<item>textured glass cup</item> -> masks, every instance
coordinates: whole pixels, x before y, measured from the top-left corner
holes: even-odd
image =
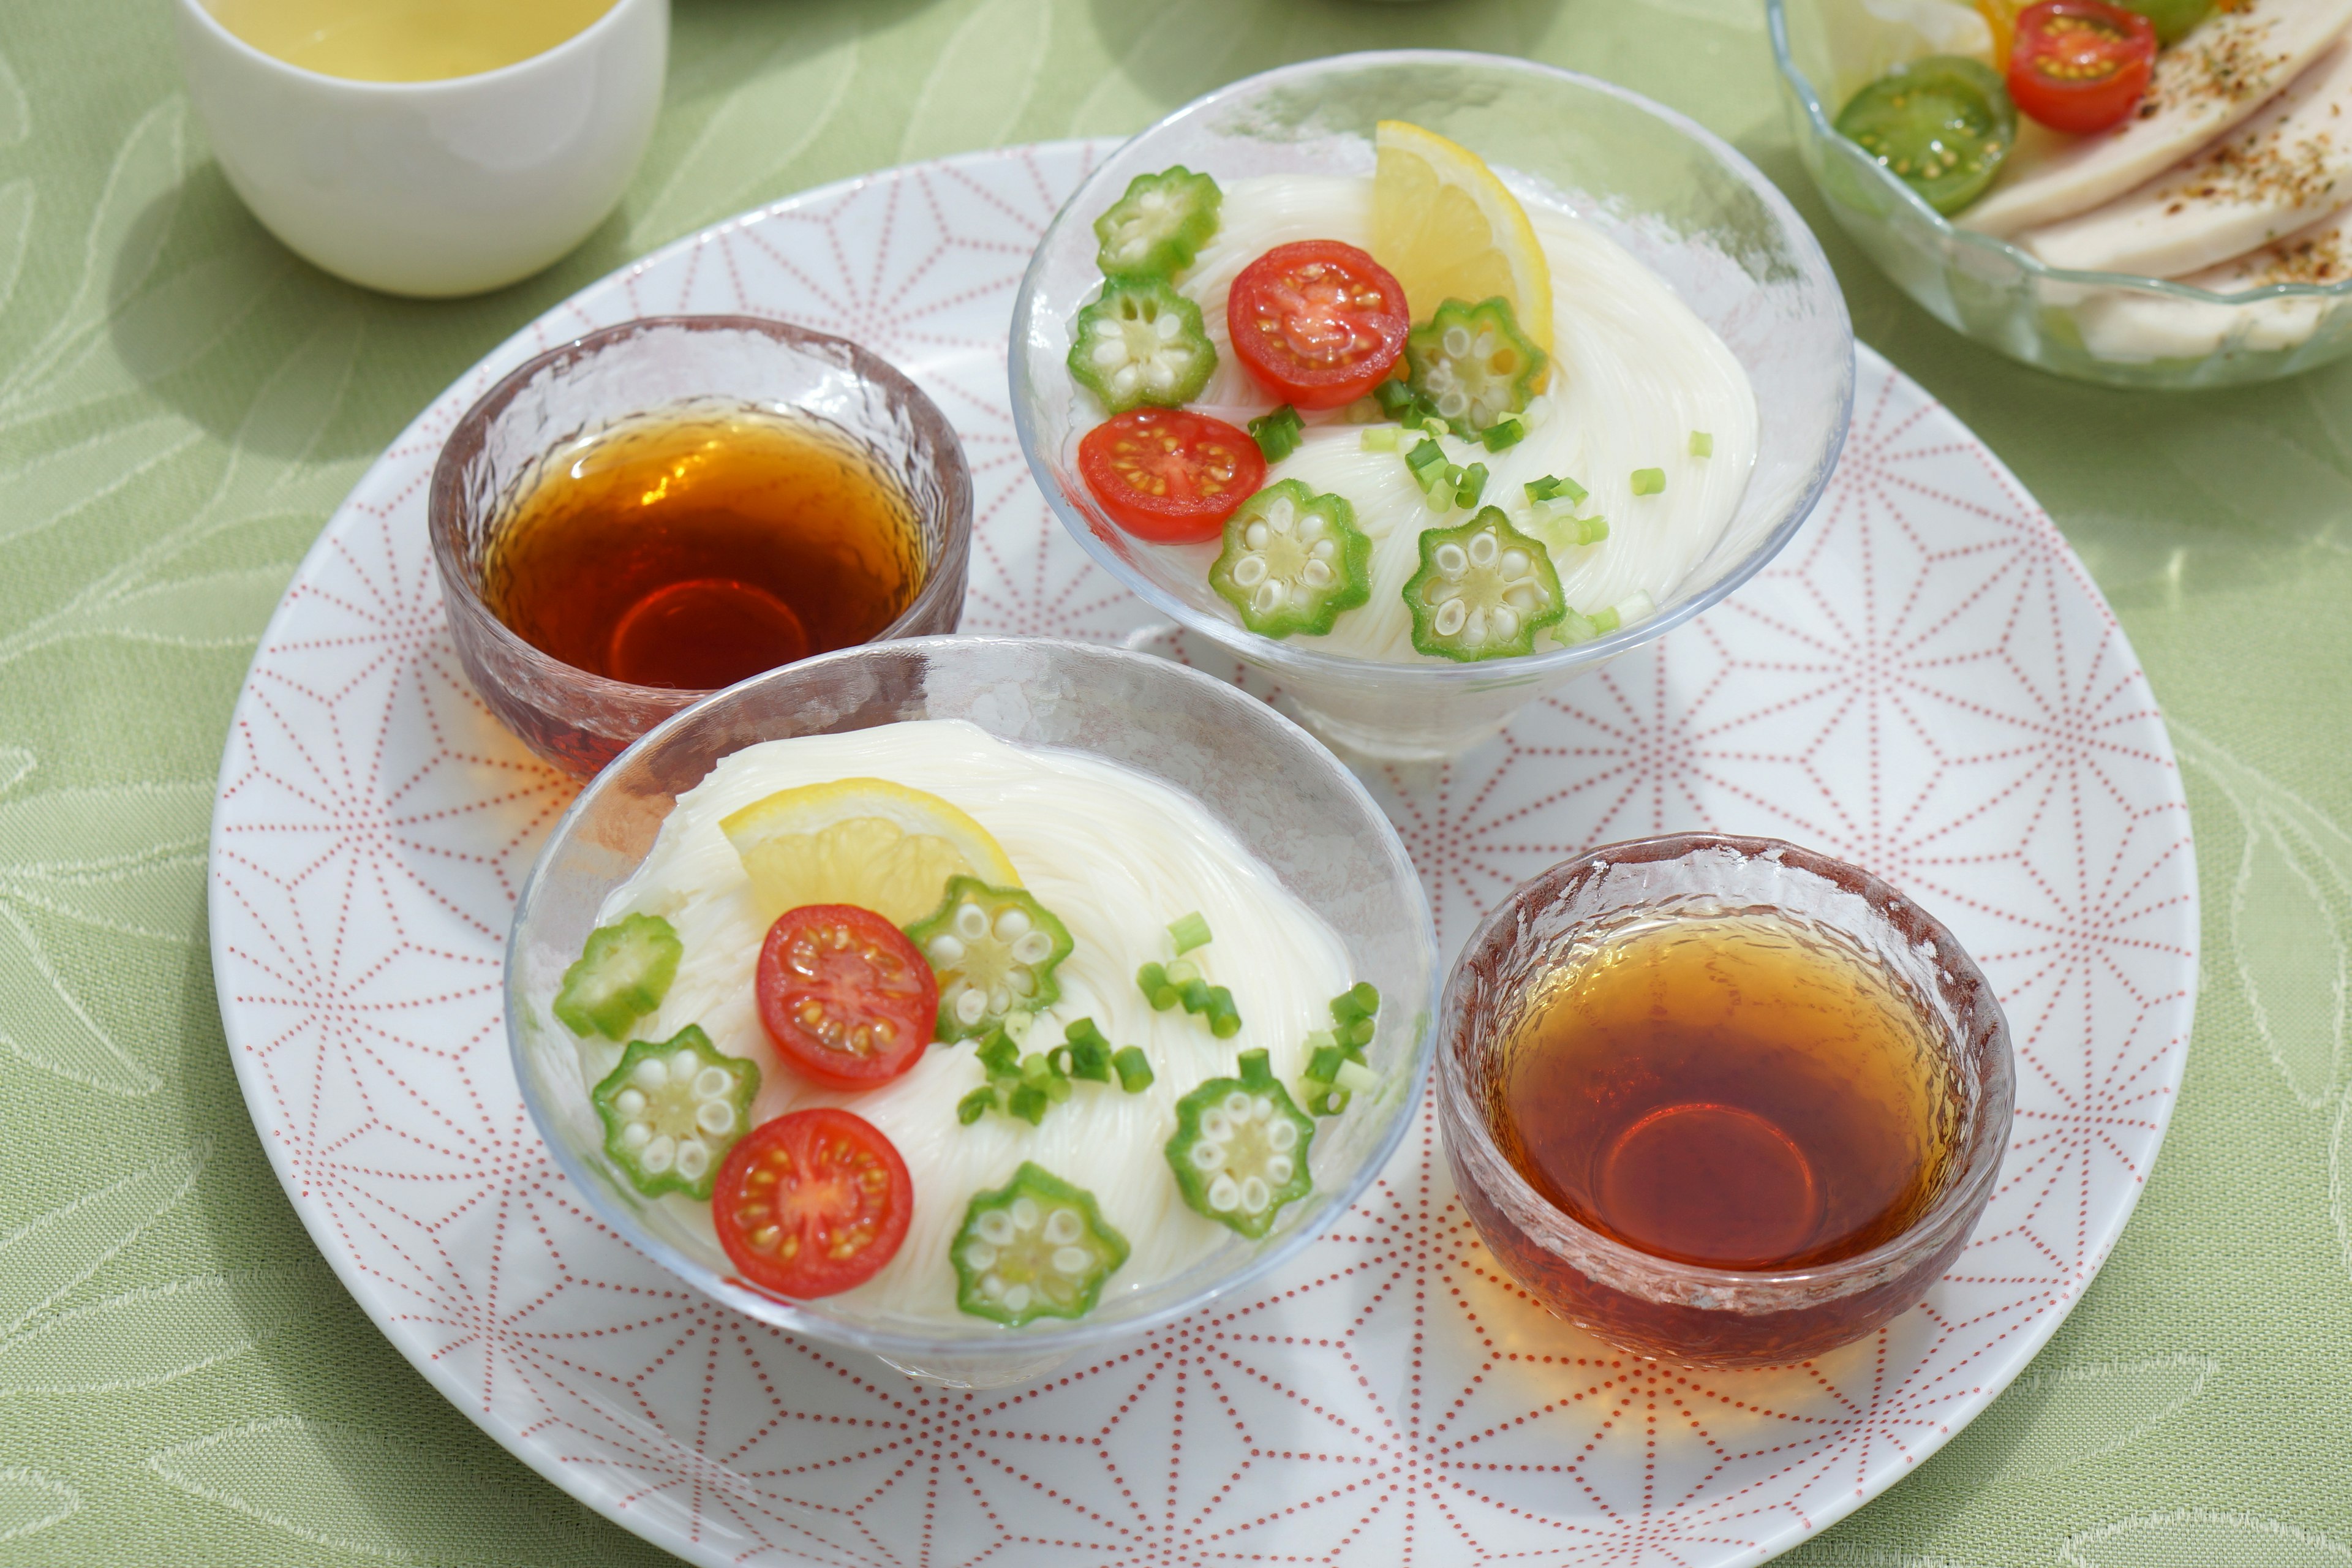
[[[1096,561],[1161,614],[1267,674],[1297,713],[1326,738],[1366,755],[1406,759],[1448,756],[1490,735],[1531,699],[1668,631],[1727,595],[1778,552],[1812,509],[1835,463],[1850,418],[1853,368],[1852,331],[1840,289],[1812,235],[1773,185],[1739,153],[1687,119],[1604,82],[1523,60],[1469,53],[1416,51],[1340,56],[1277,69],[1221,89],[1183,108],[1120,147],[1069,199],[1040,241],[1014,308],[1011,351],[1012,405],[1021,446],[1049,506]],[[1525,195],[1567,207],[1599,227],[1673,287],[1738,356],[1754,385],[1762,423],[1758,465],[1725,536],[1640,625],[1578,647],[1473,665],[1384,663],[1323,653],[1311,637],[1276,640],[1245,631],[1178,553],[1139,548],[1098,511],[1075,466],[1078,438],[1101,417],[1066,368],[1072,320],[1100,283],[1092,223],[1136,174],[1180,163],[1225,180],[1282,173],[1370,174],[1377,121],[1407,119],[1471,147]]]
[[[582,437],[646,413],[765,409],[820,420],[863,447],[911,503],[921,577],[912,599],[876,640],[952,632],[960,619],[966,590],[972,500],[971,479],[957,436],[930,399],[890,365],[849,341],[751,316],[648,317],[596,331],[528,362],[492,387],[456,425],[431,477],[428,528],[459,663],[494,715],[543,759],[577,774],[592,774],[647,730],[709,693],[628,684],[581,669],[545,654],[504,626],[481,597],[486,552],[515,504],[532,490],[554,459]]]
[[[1802,162],[1837,221],[1897,286],[1948,327],[2022,363],[2064,376],[2122,387],[2171,389],[2232,385],[2293,375],[2352,353],[2352,279],[2331,285],[2284,283],[2231,296],[2147,277],[2054,268],[2006,241],[1955,226],[1832,128],[1836,112],[1854,91],[1894,64],[1945,51],[1898,16],[1866,16],[1862,0],[1768,0],[1768,18],[1790,130]]]
[[[1989,982],[1942,924],[1879,880],[1853,867],[1777,840],[1688,834],[1606,846],[1554,867],[1517,889],[1471,935],[1446,985],[1437,1029],[1437,1112],[1459,1196],[1500,1265],[1553,1313],[1639,1356],[1703,1366],[1762,1366],[1801,1361],[1870,1332],[1918,1301],[1962,1247],[1991,1194],[2011,1130],[2015,1088],[2007,1023]],[[1948,1129],[1941,1178],[1919,1215],[1897,1237],[1850,1258],[1780,1272],[1725,1269],[1677,1262],[1643,1252],[1581,1223],[1543,1197],[1503,1152],[1494,1135],[1495,1064],[1542,979],[1627,918],[1733,917],[1745,911],[1775,917],[1874,963],[1913,1003],[1948,1060],[1959,1100],[1958,1124]]]
[[[1419,1093],[1437,983],[1437,949],[1423,889],[1395,831],[1351,773],[1293,723],[1231,685],[1153,656],[1076,643],[987,637],[940,637],[872,644],[819,656],[730,687],[652,731],[587,784],[543,848],[517,909],[507,955],[507,1028],[523,1098],[561,1166],[606,1225],[700,1290],[761,1321],[827,1344],[873,1352],[908,1373],[962,1386],[997,1386],[1037,1376],[1075,1351],[1131,1337],[1248,1283],[1297,1253],[1366,1188],[1404,1136]],[[755,742],[930,718],[966,720],[1011,742],[1076,752],[1118,763],[1194,795],[1343,941],[1352,973],[1375,979],[1383,994],[1369,1059],[1383,1086],[1318,1125],[1312,1147],[1313,1189],[1258,1243],[1234,1237],[1179,1276],[1126,1289],[1115,1275],[1099,1307],[1082,1321],[1009,1330],[975,1317],[950,1325],[855,1313],[824,1299],[789,1303],[744,1288],[713,1240],[613,1174],[574,1038],[547,1013],[563,971],[578,955],[606,895],[636,869],[679,793],[699,782],[719,758]]]

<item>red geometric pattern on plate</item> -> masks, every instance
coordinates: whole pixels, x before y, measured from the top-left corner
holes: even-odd
[[[261,643],[225,756],[211,879],[215,970],[240,1083],[280,1177],[320,1246],[395,1345],[502,1443],[582,1499],[691,1561],[935,1568],[971,1563],[1700,1564],[1753,1562],[1843,1515],[1941,1444],[2021,1367],[2089,1281],[2126,1219],[2159,1142],[2184,1064],[2197,933],[2186,808],[2162,727],[2123,637],[2059,535],[1980,444],[1916,387],[1864,350],[1854,431],[1829,499],[1774,568],[1705,619],[1532,709],[1493,742],[1445,766],[1373,775],[1424,876],[1449,947],[1503,890],[1551,859],[1612,837],[1697,825],[1785,835],[1863,862],[1927,899],[1981,957],[2010,1005],[2021,1059],[2018,1133],[1981,1236],[1927,1300],[1870,1340],[1806,1366],[1748,1374],[1684,1373],[1623,1358],[1549,1321],[1496,1271],[1461,1216],[1427,1122],[1338,1229],[1267,1287],[1025,1390],[946,1392],[795,1342],[689,1292],[595,1222],[548,1162],[511,1081],[499,1011],[507,913],[531,853],[571,791],[490,723],[452,661],[424,539],[422,489],[442,432],[492,377],[559,338],[636,313],[742,310],[850,332],[908,368],[944,405],[968,442],[980,498],[968,627],[1122,639],[1204,659],[1090,566],[1031,488],[1005,410],[1003,326],[1029,245],[1095,153],[1072,144],[950,160],[820,191],[700,236],[589,290],[493,355],[406,431],[329,525]]]

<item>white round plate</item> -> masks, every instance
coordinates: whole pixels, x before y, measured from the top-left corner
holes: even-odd
[[[691,1562],[883,1568],[1209,1563],[1706,1565],[1759,1561],[1854,1509],[1939,1446],[2020,1371],[2086,1287],[2132,1211],[2185,1067],[2199,933],[2186,804],[2162,723],[2124,637],[2061,535],[1982,444],[1911,383],[1864,350],[1853,435],[1828,499],[1776,566],[1709,616],[1528,711],[1503,737],[1446,767],[1373,778],[1421,867],[1449,946],[1517,879],[1593,842],[1701,826],[1795,838],[1877,870],[1946,918],[2002,989],[2018,1049],[2019,1115],[2002,1185],[1955,1272],[1880,1334],[1810,1364],[1759,1373],[1682,1373],[1619,1355],[1540,1313],[1493,1267],[1459,1211],[1426,1120],[1370,1194],[1283,1276],[1108,1356],[1013,1392],[950,1393],[794,1341],[699,1297],[601,1228],[550,1161],[511,1079],[499,999],[508,913],[540,839],[572,791],[489,721],[453,660],[425,541],[425,484],[443,433],[495,376],[556,341],[639,313],[750,310],[854,336],[913,374],[962,431],[980,495],[966,628],[1152,643],[1161,634],[1051,521],[1016,449],[1006,405],[1003,332],[1033,240],[1099,149],[1064,143],[927,163],[811,193],[686,241],[587,290],[490,355],[404,432],[332,519],[262,638],[227,741],[211,843],[210,931],[227,1038],[252,1116],[289,1194],[344,1283],[404,1356],[499,1441],[582,1500]]]

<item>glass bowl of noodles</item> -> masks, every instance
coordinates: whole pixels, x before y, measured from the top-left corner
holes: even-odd
[[[1346,55],[1285,67],[1222,89],[1181,108],[1111,153],[1067,201],[1037,246],[1014,307],[1010,353],[1011,401],[1022,449],[1050,508],[1097,563],[1177,627],[1260,672],[1277,690],[1276,700],[1327,741],[1363,756],[1406,761],[1449,757],[1493,734],[1528,702],[1700,615],[1763,568],[1809,516],[1834,466],[1850,420],[1853,342],[1842,292],[1813,236],[1780,191],[1738,151],[1686,118],[1612,84],[1530,61],[1475,53],[1417,50]],[[1365,489],[1345,493],[1375,542],[1372,600],[1341,616],[1331,635],[1262,635],[1247,628],[1207,581],[1216,544],[1148,544],[1113,521],[1083,476],[1079,448],[1107,411],[1068,369],[1075,319],[1105,288],[1095,224],[1136,180],[1180,165],[1220,183],[1223,224],[1172,285],[1197,293],[1219,365],[1195,409],[1237,426],[1282,401],[1228,364],[1223,267],[1210,247],[1287,244],[1303,235],[1244,216],[1244,205],[1328,222],[1330,203],[1275,189],[1274,181],[1371,183],[1381,121],[1407,121],[1475,153],[1525,208],[1542,238],[1559,322],[1548,423],[1510,451],[1451,443],[1449,459],[1492,468],[1496,481],[1480,500],[1517,513],[1523,483],[1556,459],[1542,448],[1561,431],[1614,429],[1627,382],[1648,375],[1657,317],[1680,313],[1717,341],[1753,395],[1739,448],[1717,433],[1712,471],[1701,468],[1696,402],[1678,384],[1643,394],[1671,429],[1637,444],[1596,435],[1577,474],[1614,532],[1590,549],[1552,545],[1566,592],[1633,585],[1607,559],[1649,550],[1643,525],[1701,482],[1726,485],[1712,524],[1640,559],[1648,613],[1566,644],[1547,634],[1524,654],[1461,662],[1423,657],[1395,635],[1370,655],[1349,634],[1393,604],[1398,586],[1380,575],[1394,538],[1409,561],[1417,531],[1473,517],[1462,510],[1374,525]],[[1615,258],[1607,276],[1636,280],[1584,317],[1624,352],[1581,358],[1569,344],[1599,338],[1573,315],[1601,264],[1562,260],[1552,237],[1561,223]],[[1654,462],[1667,478],[1665,494],[1644,492],[1640,476]],[[1424,323],[1439,301],[1411,299],[1411,319]],[[1571,607],[1616,611],[1615,596]]]
[[[1030,1380],[1079,1351],[1126,1341],[1256,1280],[1294,1257],[1363,1192],[1404,1137],[1427,1066],[1439,955],[1423,887],[1394,830],[1351,773],[1297,725],[1232,685],[1141,652],[1042,639],[928,637],[847,648],[772,671],[708,698],[645,735],[590,782],[552,832],[517,906],[506,963],[508,1037],[524,1100],[557,1162],[604,1224],[698,1290],[768,1324],[950,1386],[992,1387]],[[662,1011],[638,1021],[657,1040],[689,1009],[722,1052],[756,1062],[763,1080],[750,1124],[810,1091],[751,1004],[724,999],[751,987],[750,955],[719,953],[720,985],[699,993],[696,952],[743,879],[743,863],[695,816],[751,762],[783,756],[817,780],[883,770],[836,759],[888,755],[947,759],[898,775],[949,797],[1003,841],[1028,889],[1066,916],[1076,952],[1059,962],[1061,1003],[1024,1026],[1033,1047],[1078,1009],[1151,1047],[1157,1087],[1082,1082],[1034,1125],[992,1106],[962,1119],[961,1100],[984,1082],[982,1038],[932,1044],[899,1078],[865,1091],[816,1097],[866,1118],[905,1150],[914,1214],[894,1262],[858,1288],[795,1300],[753,1288],[717,1234],[715,1205],[675,1191],[650,1195],[615,1162],[593,1093],[621,1049],[558,1018],[567,970],[647,873],[674,863],[719,865],[712,883],[669,906],[685,952]],[[1351,1093],[1303,1140],[1305,1188],[1255,1237],[1186,1209],[1165,1143],[1195,1127],[1177,1103],[1213,1061],[1223,1075],[1255,1046],[1306,1104],[1304,1028],[1352,978],[1378,984]],[[964,1306],[973,1196],[1003,1190],[1031,1159],[1096,1195],[1131,1253],[1104,1280],[1090,1310],[1010,1324]],[[1239,1001],[1239,1029],[1227,1038],[1181,1006],[1153,1013],[1136,988],[1137,957],[1081,894],[1091,885],[1112,910],[1144,901],[1163,852],[1207,867],[1210,942],[1191,954]],[[1156,818],[1129,818],[1062,793],[1082,775],[1160,805]],[[1297,936],[1318,958],[1265,978],[1256,956]],[[1136,916],[1153,935],[1190,912],[1152,907]],[[706,832],[712,853],[693,861],[694,832]]]

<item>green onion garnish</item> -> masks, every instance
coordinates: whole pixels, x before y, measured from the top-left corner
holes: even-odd
[[[1660,493],[1665,489],[1665,477],[1661,468],[1633,469],[1631,476],[1632,493],[1637,497]]]
[[[1689,437],[1689,451],[1691,456],[1704,458],[1712,457],[1713,446],[1711,433],[1693,430]]]
[[[1638,590],[1614,607],[1613,611],[1619,617],[1621,624],[1631,625],[1648,619],[1657,612],[1654,602],[1646,592]]]
[[[1328,1084],[1335,1081],[1340,1067],[1348,1064],[1349,1059],[1339,1047],[1333,1045],[1317,1048],[1310,1059],[1305,1077]]]
[[[1620,623],[1619,613],[1613,606],[1598,612],[1589,618],[1594,636],[1604,636],[1619,628]]]
[[[1380,1076],[1363,1065],[1351,1060],[1343,1062],[1338,1068],[1334,1082],[1337,1087],[1352,1094],[1368,1092],[1378,1088],[1381,1082]]]
[[[1555,476],[1546,476],[1536,480],[1528,481],[1524,488],[1530,501],[1546,501],[1565,499],[1572,505],[1581,503],[1590,493],[1572,479]]]
[[[1381,408],[1392,417],[1401,418],[1415,401],[1414,395],[1404,381],[1391,379],[1384,381],[1375,388],[1372,396]]]
[[[1488,479],[1488,471],[1483,463],[1473,463],[1463,472],[1463,476],[1456,483],[1455,505],[1460,508],[1474,508],[1477,506]]]
[[[1167,966],[1166,976],[1168,983],[1181,989],[1189,986],[1201,980],[1202,973],[1198,965],[1186,959],[1179,959]]]
[[[1366,451],[1395,451],[1399,449],[1401,431],[1393,425],[1369,426],[1361,431],[1360,437],[1360,449]]]
[[[1358,1018],[1372,1016],[1378,1013],[1381,998],[1377,987],[1368,981],[1357,983],[1347,992],[1333,999],[1330,1005],[1335,1020],[1351,1022]]]
[[[1575,542],[1580,545],[1591,545],[1604,540],[1609,536],[1609,525],[1605,518],[1595,516],[1568,520],[1575,531]]]
[[[994,1088],[983,1086],[970,1092],[958,1102],[957,1117],[960,1123],[968,1126],[975,1122],[990,1110],[995,1107],[996,1099]]]
[[[1527,433],[1525,425],[1517,416],[1506,416],[1503,419],[1486,428],[1480,437],[1486,448],[1490,451],[1500,451],[1517,444],[1524,438]]]
[[[1201,912],[1193,911],[1169,924],[1168,929],[1180,955],[1210,943],[1213,939],[1210,928]]]
[[[1156,963],[1147,963],[1139,969],[1136,978],[1139,987],[1156,1011],[1166,1011],[1175,1006],[1180,999],[1177,987],[1170,981],[1164,966]]]
[[[1110,1081],[1114,1048],[1089,1016],[1074,1021],[1066,1027],[1065,1044],[1056,1049],[1067,1054],[1067,1061],[1055,1064],[1071,1078],[1101,1082]]]
[[[1279,462],[1297,450],[1301,441],[1302,426],[1298,415],[1291,405],[1286,405],[1267,414],[1248,421],[1247,427],[1268,463]]]
[[[1418,481],[1427,488],[1433,465],[1442,473],[1444,458],[1444,448],[1434,439],[1423,438],[1406,454],[1405,461]]]
[[[1129,1093],[1139,1092],[1154,1081],[1154,1074],[1142,1050],[1139,1047],[1129,1046],[1119,1049],[1113,1057],[1111,1064],[1123,1091]]]
[[[1600,635],[1591,619],[1571,610],[1552,629],[1552,635],[1559,645],[1567,647],[1591,640]]]

